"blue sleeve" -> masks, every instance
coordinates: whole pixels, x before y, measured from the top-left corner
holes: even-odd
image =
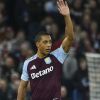
[[[68,53],[66,53],[62,47],[62,46],[61,44],[60,48],[59,48],[52,52],[50,53],[53,55],[57,58],[59,62],[63,64],[64,61],[67,56],[68,58]]]
[[[27,67],[29,62],[26,60],[24,63],[22,72],[21,79],[25,81],[28,81],[29,80],[29,76],[27,71]]]

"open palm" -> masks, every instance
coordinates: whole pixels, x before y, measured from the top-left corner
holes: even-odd
[[[58,0],[57,3],[59,12],[63,15],[63,16],[68,15],[70,14],[69,9],[67,2],[64,2],[64,0]]]

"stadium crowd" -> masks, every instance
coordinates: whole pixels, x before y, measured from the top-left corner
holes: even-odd
[[[31,56],[35,54],[36,50],[34,43],[34,38],[38,31],[45,30],[51,34],[53,38],[53,46],[52,50],[54,50],[58,47],[59,47],[62,41],[64,34],[64,21],[63,16],[61,16],[58,12],[56,4],[56,0],[0,0],[0,100],[16,100],[17,92],[18,87],[20,82],[20,77],[24,60]],[[75,40],[72,47],[70,51],[70,56],[66,59],[62,68],[63,70],[62,83],[61,92],[62,100],[89,100],[89,84],[87,67],[87,62],[84,54],[87,52],[91,52],[100,53],[100,4],[100,0],[68,0],[69,5],[70,7],[70,11],[73,22],[75,34]],[[30,96],[31,94],[29,84],[27,90],[26,100],[30,100]]]

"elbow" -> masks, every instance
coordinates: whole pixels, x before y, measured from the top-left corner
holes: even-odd
[[[71,32],[71,35],[69,37],[69,41],[74,41],[75,38],[74,33],[75,32]]]

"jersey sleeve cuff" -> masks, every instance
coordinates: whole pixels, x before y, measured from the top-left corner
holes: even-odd
[[[28,81],[30,80],[25,76],[23,74],[21,77],[21,80]]]
[[[67,54],[69,53],[67,52],[65,52],[61,44],[60,49],[62,52],[62,53],[66,55]]]

